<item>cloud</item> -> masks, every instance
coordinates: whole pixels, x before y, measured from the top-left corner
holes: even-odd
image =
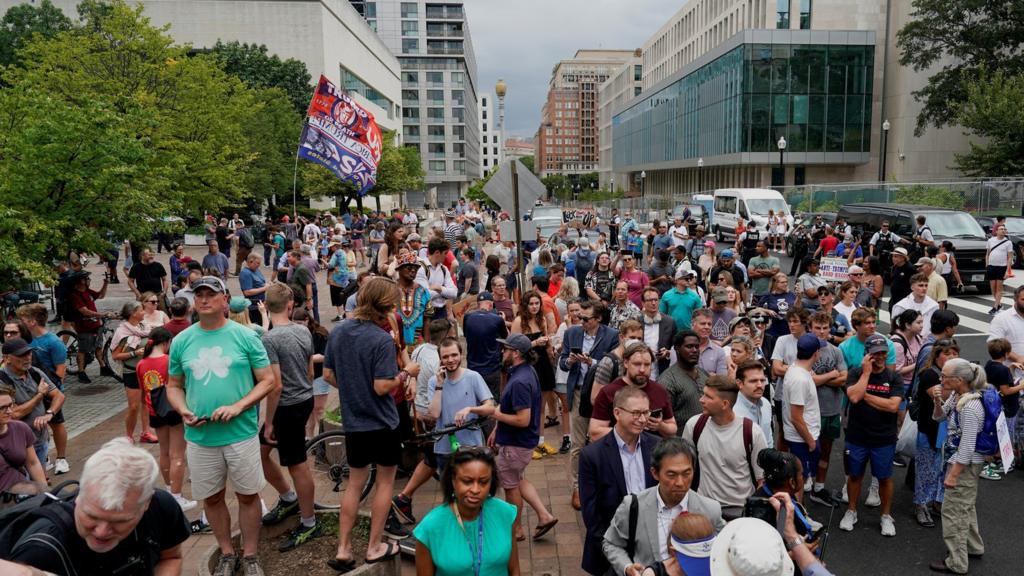
[[[478,67],[477,92],[493,92],[494,85],[500,77],[507,83],[505,132],[510,136],[531,137],[537,130],[553,67],[559,60],[571,58],[578,49],[591,48],[616,49],[634,49],[639,47],[685,4],[685,0],[466,0],[465,7]]]

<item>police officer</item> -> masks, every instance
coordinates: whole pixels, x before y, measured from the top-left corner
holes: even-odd
[[[884,274],[888,280],[891,275],[891,254],[898,244],[906,241],[890,230],[890,223],[887,221],[882,221],[880,230],[873,235],[869,243],[869,255],[878,257]]]
[[[762,232],[758,229],[753,221],[750,226],[738,237],[737,241],[736,248],[740,253],[743,264],[747,265],[752,257],[757,256],[757,244],[762,238]]]

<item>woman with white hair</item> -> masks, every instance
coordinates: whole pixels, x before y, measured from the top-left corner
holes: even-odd
[[[986,371],[980,366],[959,357],[947,361],[942,369],[941,384],[929,390],[934,403],[932,416],[934,420],[948,422],[948,434],[944,453],[951,454],[947,461],[949,465],[943,483],[945,490],[942,512],[943,539],[948,551],[945,559],[933,562],[929,567],[935,572],[962,574],[967,573],[969,556],[979,556],[984,553],[984,545],[978,527],[976,504],[979,476],[988,458],[986,446],[981,446],[982,442],[989,443],[993,439],[983,438],[986,413],[982,396],[993,389],[987,384]],[[950,392],[948,399],[942,400],[942,389]],[[997,394],[995,401],[1001,407]]]
[[[19,535],[7,560],[57,574],[77,573],[82,574],[182,574],[182,554],[180,546],[191,535],[185,515],[168,492],[154,488],[160,475],[157,462],[147,450],[135,446],[126,438],[118,438],[108,442],[86,461],[80,481],[79,493],[73,502],[56,502],[15,520],[18,525],[13,533]],[[54,540],[64,546],[53,546]]]

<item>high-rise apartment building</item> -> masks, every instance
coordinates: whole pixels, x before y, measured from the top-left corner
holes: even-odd
[[[491,93],[484,93],[479,95],[478,109],[479,113],[480,153],[481,162],[480,167],[480,177],[482,178],[502,162],[503,158],[503,149],[501,133],[497,120],[497,102]]]
[[[600,86],[598,98],[599,138],[599,186],[612,190],[628,188],[628,175],[622,174],[616,176],[613,171],[612,157],[613,111],[633,99],[641,93],[643,68],[642,61],[642,51],[638,48],[629,60],[621,66]]]
[[[599,153],[598,89],[609,77],[634,55],[633,50],[579,50],[572,59],[562,60],[553,69],[547,99],[542,109],[542,121],[536,137],[536,170],[541,177],[553,174],[580,174],[598,171]]]
[[[885,179],[902,181],[952,177],[954,154],[968,148],[966,137],[957,128],[929,129],[927,139],[912,134],[920,105],[911,94],[925,84],[930,72],[915,72],[898,64],[897,31],[910,20],[911,3],[874,0],[854,3],[836,0],[689,0],[643,46],[641,95],[613,108],[612,162],[618,188],[621,177],[628,180],[631,191],[639,194],[641,174],[647,172],[643,187],[649,193],[693,192],[701,179],[704,188],[786,186],[828,182],[859,182],[878,180],[883,126],[888,127]],[[786,141],[780,164],[779,139]]]
[[[466,15],[461,1],[411,1],[389,0],[364,1],[350,0],[399,60],[402,77],[402,107],[404,142],[419,151],[426,174],[427,193],[408,191],[409,205],[449,206],[465,194],[471,181],[479,177],[481,169],[481,139],[478,124],[477,67]]]

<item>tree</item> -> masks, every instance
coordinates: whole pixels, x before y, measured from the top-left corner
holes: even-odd
[[[975,134],[984,138],[984,143],[970,142],[970,153],[956,155],[956,161],[959,169],[968,176],[1019,176],[1024,174],[1024,107],[1024,74],[1008,75],[999,71],[967,86],[967,100],[957,108],[957,122]]]
[[[242,123],[248,143],[254,156],[245,176],[244,184],[246,200],[251,210],[277,195],[290,193],[293,183],[295,157],[303,123],[303,116],[296,112],[284,92],[277,88],[255,90],[255,98],[259,104]]]
[[[932,75],[924,88],[914,92],[915,98],[924,104],[917,118],[916,135],[921,136],[929,124],[939,128],[955,122],[957,106],[967,101],[969,84],[981,80],[983,69],[998,69],[1011,76],[1024,73],[1024,51],[1019,49],[1024,42],[1024,5],[1018,0],[913,0],[912,20],[897,33],[897,44],[901,51],[900,64],[921,72],[941,63],[941,69]]]
[[[520,162],[528,169],[532,172],[536,174],[535,167],[535,156],[526,156],[519,159]]]
[[[266,45],[242,44],[237,41],[226,43],[218,41],[209,51],[227,72],[239,78],[250,88],[279,88],[284,92],[297,112],[304,113],[309,106],[313,91],[310,75],[304,63],[292,58],[282,60],[279,56],[269,53]]]
[[[567,178],[561,174],[551,174],[540,179],[547,191],[549,198],[554,197],[564,199],[569,192],[570,192]]]
[[[966,203],[963,192],[942,187],[921,185],[914,185],[897,191],[894,202],[900,204],[914,204],[958,210],[962,210]]]
[[[47,38],[51,38],[60,32],[72,29],[72,21],[58,8],[54,6],[50,0],[44,0],[37,6],[30,4],[20,4],[9,9],[0,20],[0,68],[17,63],[17,51],[22,48],[37,34]]]
[[[492,169],[486,173],[484,177],[473,182],[467,191],[466,195],[466,199],[470,201],[474,201],[482,203],[488,203],[492,205],[496,205],[484,191],[485,186],[498,171],[501,166]]]

